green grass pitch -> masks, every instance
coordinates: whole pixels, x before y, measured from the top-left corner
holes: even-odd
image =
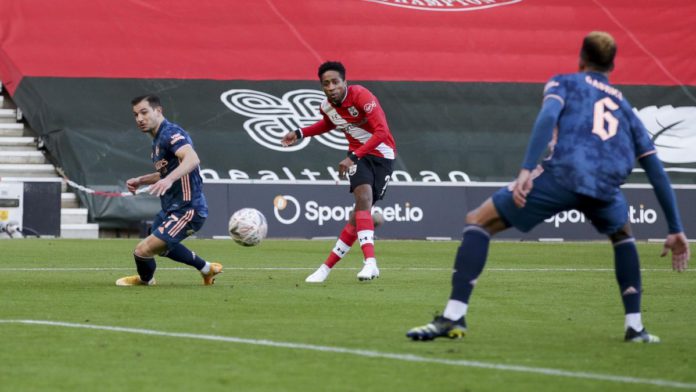
[[[362,258],[357,247],[336,267],[325,284],[307,285],[304,280],[326,257],[334,241],[269,240],[249,249],[224,240],[187,240],[184,244],[208,260],[222,262],[226,269],[214,286],[204,287],[197,271],[167,259],[158,259],[157,287],[115,287],[115,279],[135,273],[131,252],[137,240],[24,240],[0,241],[0,390],[5,391],[185,391],[565,391],[639,391],[696,389],[696,273],[674,273],[668,258],[658,258],[662,245],[639,243],[643,271],[643,318],[649,330],[664,340],[656,345],[623,343],[623,312],[613,270],[613,254],[608,243],[528,243],[492,242],[488,263],[474,293],[467,318],[470,333],[463,339],[413,343],[404,336],[409,328],[426,323],[443,308],[448,296],[456,242],[378,241],[376,247],[382,277],[372,282],[358,282],[355,276]],[[25,324],[17,320],[51,321],[58,324]]]

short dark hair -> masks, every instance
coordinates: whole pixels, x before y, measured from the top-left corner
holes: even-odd
[[[148,95],[144,95],[133,98],[131,101],[132,106],[134,106],[138,104],[144,100],[146,100],[152,108],[155,108],[162,107],[160,99],[158,96],[151,94],[146,94]]]
[[[592,31],[584,38],[580,54],[581,57],[588,66],[601,72],[611,71],[614,67],[614,60],[617,50],[615,39],[609,33],[598,31]]]
[[[345,76],[346,72],[344,65],[340,62],[336,61],[328,61],[321,64],[318,69],[318,76],[321,81],[321,79],[323,74],[328,71],[334,71],[338,72],[343,80],[345,80]]]

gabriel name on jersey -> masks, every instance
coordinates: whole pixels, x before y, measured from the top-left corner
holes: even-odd
[[[544,169],[550,171],[559,184],[570,190],[599,199],[608,200],[614,197],[634,167],[636,158],[652,153],[655,149],[647,130],[620,91],[611,85],[605,75],[597,72],[581,72],[572,74],[558,75],[552,78],[545,86],[544,99],[557,99],[563,106],[558,122],[558,137],[551,156],[543,162]]]

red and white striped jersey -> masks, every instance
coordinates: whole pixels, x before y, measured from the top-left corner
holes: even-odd
[[[368,90],[364,87],[359,85],[352,85],[347,87],[347,94],[340,106],[334,106],[328,100],[324,100],[319,108],[323,118],[313,125],[301,129],[303,137],[318,135],[333,130],[342,131],[349,143],[349,151],[355,153],[359,158],[368,155],[372,155],[389,159],[395,159],[396,153],[395,142],[387,123],[385,115],[377,98]]]

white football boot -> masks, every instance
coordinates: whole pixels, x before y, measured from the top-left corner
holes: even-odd
[[[359,281],[371,280],[379,277],[379,270],[376,263],[375,259],[372,259],[364,261],[364,265],[360,272],[358,272],[357,277]]]
[[[322,283],[327,279],[329,274],[331,270],[326,264],[322,264],[317,270],[306,278],[304,282],[311,283]]]

